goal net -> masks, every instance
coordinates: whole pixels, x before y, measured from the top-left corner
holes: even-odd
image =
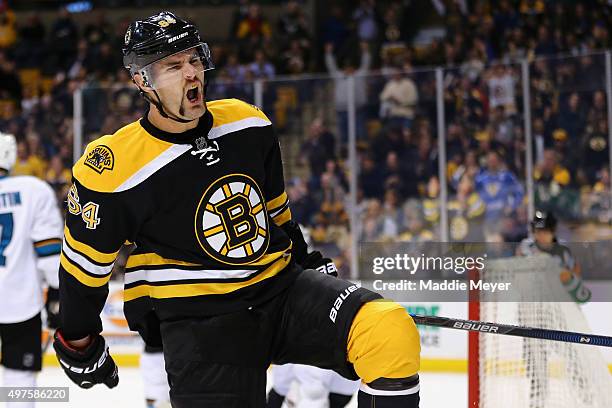
[[[597,408],[612,407],[612,377],[598,347],[560,342],[481,333],[470,333],[469,371],[470,395],[470,408],[562,408],[566,407]],[[551,257],[544,254],[533,257],[518,257],[488,261],[485,270],[479,272],[481,280],[492,282],[511,282],[514,291],[512,301],[502,301],[499,294],[480,292],[472,295],[470,305],[470,319],[522,326],[589,333],[589,327],[579,305],[573,302],[560,280],[560,265]],[[535,299],[560,300],[536,302]]]

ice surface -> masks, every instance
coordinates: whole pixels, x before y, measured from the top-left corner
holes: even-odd
[[[69,382],[59,367],[47,367],[39,374],[38,381],[39,386],[70,386],[70,403],[39,403],[35,407],[56,408],[70,407],[81,408],[144,408],[143,385],[139,370],[135,368],[119,368],[120,381],[118,387],[110,390],[103,386],[98,385],[88,390],[81,389]],[[463,374],[453,374],[421,373],[421,408],[467,408],[467,376]],[[357,407],[356,399],[355,397],[348,407],[353,408]],[[6,404],[0,403],[0,407],[4,408]]]

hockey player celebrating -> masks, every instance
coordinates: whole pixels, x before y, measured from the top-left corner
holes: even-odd
[[[235,99],[206,101],[207,71],[213,68],[209,48],[193,25],[166,11],[131,24],[125,34],[124,63],[150,108],[143,118],[91,143],[74,167],[60,268],[60,327],[54,335],[54,347],[68,378],[85,389],[101,382],[112,388],[119,382],[118,371],[102,336],[99,315],[107,295],[107,285],[116,253],[126,241],[138,244],[126,263],[124,309],[131,330],[137,330],[150,346],[163,346],[173,407],[262,408],[266,403],[266,370],[269,364],[299,363],[334,369],[345,377],[362,380],[359,396],[360,407],[418,407],[420,341],[415,324],[403,307],[372,292],[335,277],[333,263],[317,252],[308,253],[298,225],[293,222],[284,186],[280,148],[271,122],[260,109]]]
[[[1,363],[4,367],[3,382],[4,387],[22,388],[36,386],[36,373],[42,369],[42,328],[41,311],[43,307],[43,288],[42,273],[48,285],[46,308],[47,312],[47,324],[51,329],[57,326],[58,283],[57,272],[61,247],[62,219],[57,205],[55,193],[47,183],[30,176],[8,176],[16,160],[17,147],[14,135],[0,133],[0,318]],[[34,402],[9,402],[8,407],[34,407]]]

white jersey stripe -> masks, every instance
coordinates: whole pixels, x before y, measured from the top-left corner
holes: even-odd
[[[148,270],[137,270],[125,273],[124,283],[129,284],[138,281],[156,282],[197,279],[227,279],[246,278],[258,272],[257,270],[183,270],[168,268],[170,269]]]
[[[270,121],[259,117],[250,117],[241,120],[221,125],[217,127],[213,127],[210,131],[208,135],[208,139],[212,140],[227,134],[251,127],[264,127],[272,124]]]
[[[157,171],[192,148],[191,144],[174,144],[140,169],[115,189],[115,192],[119,192],[127,190],[136,186],[144,181]]]
[[[66,242],[65,238],[64,240],[62,250],[67,257],[74,263],[81,267],[85,271],[92,274],[96,275],[105,276],[109,274],[112,270],[114,263],[104,266],[97,265],[91,262],[86,258],[77,252],[71,249]]]

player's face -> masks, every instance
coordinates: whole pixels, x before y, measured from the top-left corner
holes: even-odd
[[[204,81],[205,77],[205,66],[197,49],[193,48],[165,58],[155,64],[149,69],[151,82],[166,110],[172,115],[189,120],[197,119],[203,115],[205,111]]]
[[[536,242],[540,245],[551,245],[554,239],[554,234],[552,231],[545,229],[536,229],[534,232],[534,238]]]

